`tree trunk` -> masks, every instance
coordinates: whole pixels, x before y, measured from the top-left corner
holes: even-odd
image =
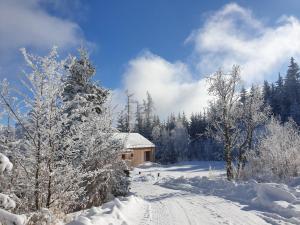
[[[48,182],[47,193],[47,197],[46,208],[50,208],[51,200],[52,196],[52,192],[51,188],[52,184],[52,172],[53,172],[51,167],[50,162],[48,166],[49,171],[49,175],[50,173],[48,180],[49,178]]]
[[[240,178],[241,172],[243,168],[243,164],[244,152],[242,146],[239,150],[238,157],[237,172],[237,178]]]
[[[35,204],[36,210],[39,210],[40,208],[40,183],[39,179],[40,171],[40,148],[39,150],[38,148],[36,157],[37,159],[37,167],[35,173]]]
[[[225,155],[226,167],[227,179],[230,181],[234,178],[233,173],[232,161],[231,154],[231,149],[229,145],[225,145]]]
[[[37,119],[36,124],[36,128],[38,133],[37,135],[38,139],[36,153],[36,159],[37,167],[35,173],[35,204],[36,210],[40,210],[41,205],[40,204],[41,199],[40,198],[40,191],[41,193],[40,186],[40,179],[41,161],[41,137],[39,119]]]

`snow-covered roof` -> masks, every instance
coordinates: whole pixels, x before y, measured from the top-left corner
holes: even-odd
[[[117,133],[115,134],[117,138],[124,142],[124,147],[127,149],[140,148],[155,147],[155,145],[150,141],[140,134],[138,133]]]

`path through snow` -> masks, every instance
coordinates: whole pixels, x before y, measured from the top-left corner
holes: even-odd
[[[238,225],[258,225],[271,224],[275,225],[300,224],[300,178],[295,181],[293,185],[289,186],[281,184],[260,184],[254,181],[235,183],[226,181],[224,171],[224,164],[220,162],[189,162],[176,165],[166,166],[161,166],[154,164],[145,165],[135,169],[131,172],[132,180],[131,192],[134,194],[129,197],[117,199],[111,202],[104,204],[102,207],[94,208],[76,214],[75,218],[69,225],[191,225],[215,225],[219,224]]]
[[[144,220],[139,224],[150,225],[200,225],[221,224],[240,225],[267,224],[263,219],[251,212],[241,210],[240,206],[224,199],[212,196],[205,196],[193,194],[184,191],[168,189],[157,185],[149,184],[150,183],[141,185],[135,184],[133,187],[134,192],[139,196],[146,200],[149,204],[149,205],[144,214]]]
[[[223,171],[220,169],[221,165],[214,172],[193,167],[192,165],[181,166],[183,167],[141,168],[137,168],[133,173],[133,177],[132,192],[144,199],[149,203],[149,206],[145,212],[143,221],[139,224],[152,225],[201,225],[220,224],[239,225],[268,224],[267,222],[252,212],[241,210],[241,206],[232,202],[218,197],[201,195],[179,190],[171,189],[155,185],[156,181],[162,177],[172,175],[176,177],[183,175],[190,177],[197,175],[208,175],[208,173],[215,173],[210,175],[212,176],[221,174]],[[158,171],[160,174],[160,178],[157,178]],[[141,175],[137,174],[141,171]]]

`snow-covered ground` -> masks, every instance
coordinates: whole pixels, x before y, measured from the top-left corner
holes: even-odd
[[[101,207],[95,208],[76,214],[75,220],[68,224],[73,225],[166,225],[185,225],[192,224],[196,225],[223,224],[237,225],[258,224],[300,224],[300,180],[295,180],[292,184],[288,186],[281,184],[260,184],[254,181],[235,183],[229,182],[224,179],[224,164],[221,162],[187,162],[168,166],[161,166],[157,164],[147,164],[135,169],[131,173],[132,179],[131,196],[126,198],[116,199],[114,201],[107,203]]]

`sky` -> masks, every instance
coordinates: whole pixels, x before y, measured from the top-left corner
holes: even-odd
[[[31,52],[42,55],[47,53],[53,45],[57,45],[62,56],[71,53],[76,53],[76,48],[82,45],[87,46],[92,62],[96,65],[97,73],[94,79],[100,81],[102,85],[112,90],[113,96],[113,104],[121,108],[124,100],[124,91],[128,89],[140,101],[144,99],[147,91],[152,95],[157,113],[164,119],[171,112],[177,113],[185,111],[186,114],[202,111],[209,99],[206,77],[220,68],[228,70],[235,64],[239,64],[242,69],[243,85],[260,84],[266,79],[272,81],[276,80],[279,72],[285,74],[289,58],[293,55],[300,63],[300,0],[242,0],[236,1],[214,0],[207,1],[193,0],[126,0],[113,0],[109,1],[99,0],[0,0],[0,79],[7,77],[14,85],[22,76],[21,72],[25,65],[19,50],[23,46]]]

